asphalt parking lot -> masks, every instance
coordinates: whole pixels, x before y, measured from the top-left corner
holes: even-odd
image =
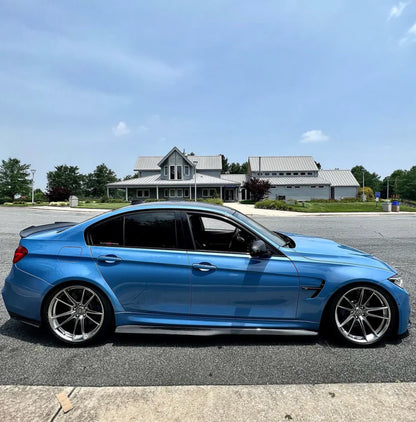
[[[328,342],[325,338],[279,337],[213,337],[209,338],[113,335],[101,344],[84,348],[63,347],[42,331],[10,320],[2,302],[0,306],[0,384],[15,385],[137,386],[144,385],[190,385],[219,384],[223,385],[254,384],[306,384],[368,382],[393,382],[416,381],[416,344],[414,327],[410,329],[409,336],[368,349],[344,347]],[[406,288],[411,295],[413,321],[416,307],[416,261],[414,254],[416,243],[416,216],[396,214],[367,216],[354,215],[346,216],[255,217],[270,228],[330,238],[374,254],[397,268],[403,276]],[[95,214],[81,211],[51,211],[22,208],[0,208],[0,288],[10,268],[12,256],[19,239],[18,233],[23,227],[57,221],[81,221]]]

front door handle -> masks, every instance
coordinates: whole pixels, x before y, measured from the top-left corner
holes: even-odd
[[[97,257],[97,259],[98,261],[108,263],[114,263],[122,261],[122,258],[119,257],[115,255],[101,255]]]
[[[201,262],[203,263],[196,263],[192,264],[192,267],[202,272],[204,272],[213,271],[217,269],[217,267],[209,263]]]

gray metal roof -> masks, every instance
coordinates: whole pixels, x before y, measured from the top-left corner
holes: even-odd
[[[249,157],[249,163],[251,171],[258,172],[259,170],[259,164],[261,168],[260,171],[306,171],[317,171],[318,169],[312,156],[270,156],[260,157]]]
[[[260,177],[264,180],[269,180],[272,186],[295,185],[304,185],[308,186],[313,185],[330,185],[329,181],[321,177],[299,177],[293,176],[295,177]]]
[[[247,174],[221,174],[221,179],[222,179],[235,182],[241,184],[245,182],[249,179]]]
[[[349,187],[353,186],[355,187],[359,187],[359,184],[353,175],[350,170],[340,170],[337,169],[333,170],[319,170],[319,176],[330,182],[331,186],[335,186],[342,187],[342,186]]]
[[[122,188],[129,187],[127,188],[142,187],[153,187],[157,186],[161,187],[188,186],[194,186],[195,180],[194,178],[187,180],[171,180],[161,179],[161,175],[153,175],[144,177],[131,179],[107,184],[106,186],[110,188]],[[238,183],[231,181],[202,174],[197,174],[197,186],[236,186]]]
[[[215,156],[187,156],[187,158],[190,162],[197,161],[197,165],[196,166],[197,170],[222,170],[222,162],[221,155],[217,155]],[[160,170],[158,163],[166,156],[139,156],[136,161],[134,171],[153,170]]]

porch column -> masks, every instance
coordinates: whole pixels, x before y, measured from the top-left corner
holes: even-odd
[[[126,186],[125,190],[126,188],[125,196],[125,200],[128,201],[128,189]]]
[[[109,199],[109,187],[107,187],[107,196]]]
[[[156,199],[159,199],[159,189],[157,184],[156,189]]]
[[[222,186],[220,186],[220,199],[223,200],[223,193]]]

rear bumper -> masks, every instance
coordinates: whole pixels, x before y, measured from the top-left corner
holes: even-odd
[[[20,319],[27,322],[31,321],[32,325],[39,325],[41,322],[41,311],[42,301],[47,291],[51,288],[50,284],[40,279],[20,270],[14,266],[5,281],[4,287],[2,290],[2,296],[7,310],[11,317]]]

